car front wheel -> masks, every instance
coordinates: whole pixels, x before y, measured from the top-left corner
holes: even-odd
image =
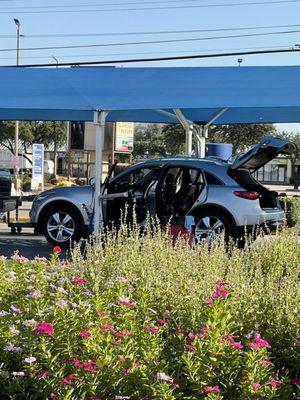
[[[62,206],[55,208],[47,210],[44,214],[42,220],[42,228],[44,235],[48,241],[55,246],[67,247],[74,241],[78,241],[83,235],[83,229],[81,217],[78,212],[75,211],[71,208],[62,205]]]

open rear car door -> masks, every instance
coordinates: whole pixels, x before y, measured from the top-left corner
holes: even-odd
[[[268,136],[261,139],[259,143],[253,147],[247,152],[237,156],[232,165],[228,169],[228,175],[232,178],[243,188],[249,191],[254,191],[260,193],[260,205],[262,209],[267,209],[279,207],[278,199],[277,198],[279,193],[270,191],[262,185],[254,178],[253,173],[281,154],[286,155],[290,155],[297,151],[297,148],[295,144],[287,140],[271,136]]]
[[[236,170],[242,168],[247,169],[251,172],[255,171],[262,167],[270,161],[277,157],[280,154],[290,155],[298,149],[293,142],[276,137],[268,136],[261,139],[261,141],[247,152],[237,156],[230,168],[232,170]]]

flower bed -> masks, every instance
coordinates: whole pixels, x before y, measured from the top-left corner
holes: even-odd
[[[88,248],[84,259],[75,248],[72,263],[59,261],[59,247],[49,261],[40,257],[30,262],[17,254],[10,263],[0,259],[1,280],[0,337],[0,387],[1,399],[76,399],[158,399],[214,399],[235,400],[264,399],[300,399],[300,336],[299,245],[292,231],[280,233],[270,241],[261,240],[242,251],[234,249],[229,254],[221,244],[209,250],[205,245],[192,249],[180,240],[174,247],[166,235],[158,232],[139,237],[125,229],[118,235],[110,234]]]

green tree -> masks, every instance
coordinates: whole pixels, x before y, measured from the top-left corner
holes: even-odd
[[[218,143],[231,143],[233,146],[233,155],[244,151],[258,142],[262,137],[270,135],[275,135],[275,136],[279,134],[274,124],[242,124],[238,125],[226,125],[214,126],[210,128],[208,141]]]
[[[280,136],[285,139],[289,140],[296,144],[297,148],[295,152],[295,153],[290,156],[291,164],[291,181],[290,183],[294,184],[294,188],[298,190],[300,183],[300,177],[298,173],[297,175],[297,169],[296,160],[299,159],[300,155],[300,133],[294,133],[288,132],[282,131],[284,132],[280,132]]]
[[[165,125],[164,127],[156,126],[149,126],[144,130],[136,132],[135,143],[135,155],[143,155],[147,153],[151,156],[160,156],[181,154],[184,153],[185,141],[185,132],[183,128],[179,123],[175,125]],[[235,154],[243,151],[255,144],[264,136],[271,135],[279,135],[274,124],[246,124],[244,125],[232,125],[212,126],[209,131],[209,135],[208,142],[223,143],[233,143],[233,153]]]
[[[31,160],[28,156],[31,151],[32,143],[43,143],[47,149],[47,147],[53,146],[54,152],[54,161],[56,166],[57,154],[57,150],[59,146],[65,143],[67,138],[67,126],[65,122],[58,122],[36,121],[30,122],[24,121],[20,122],[19,131],[19,138],[25,153],[23,156],[32,164]],[[9,150],[14,154],[15,125],[14,121],[0,121],[0,144]]]

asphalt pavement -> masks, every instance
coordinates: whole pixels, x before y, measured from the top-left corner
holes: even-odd
[[[12,255],[17,251],[19,251],[19,254],[32,260],[36,256],[45,257],[49,257],[52,251],[52,247],[46,240],[42,235],[34,235],[32,228],[23,228],[21,233],[12,234],[9,229],[5,223],[0,223],[0,254],[9,258]],[[62,252],[61,258],[67,258],[66,252]]]

